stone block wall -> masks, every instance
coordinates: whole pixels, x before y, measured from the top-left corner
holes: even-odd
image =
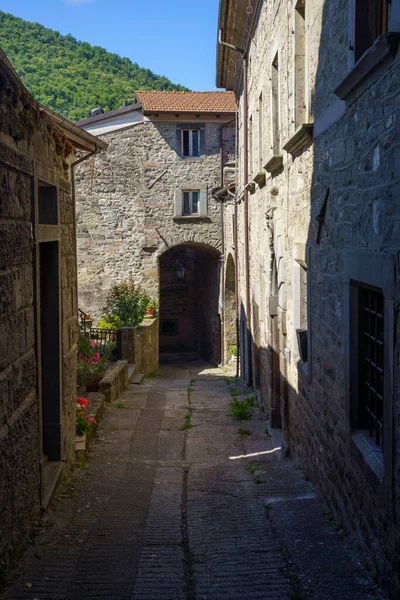
[[[196,158],[182,158],[179,154],[179,137],[176,129],[184,122],[196,120],[194,115],[179,118],[169,115],[149,118],[126,129],[107,133],[102,137],[108,144],[108,149],[78,168],[76,177],[79,297],[80,308],[92,314],[96,320],[101,315],[110,285],[131,275],[155,298],[159,298],[159,257],[168,249],[179,244],[200,245],[221,250],[220,204],[211,196],[211,190],[220,183],[221,164],[220,159],[220,131],[222,125],[233,117],[200,117],[204,131],[204,155]],[[187,185],[207,185],[207,215],[203,218],[175,218],[175,189],[182,189]],[[223,160],[229,162],[235,153],[235,122],[223,128],[222,136],[224,145]],[[226,178],[233,176],[229,168],[226,172]]]
[[[158,330],[159,326],[159,322],[156,317],[151,319],[146,319],[136,328],[121,328],[121,353],[122,359],[128,361],[128,363],[136,365],[135,374],[141,374],[148,375],[159,368],[159,351],[158,347],[159,343]]]
[[[40,515],[43,478],[42,428],[40,400],[37,387],[38,366],[36,317],[38,309],[36,298],[39,284],[35,261],[40,239],[33,216],[35,212],[34,190],[38,180],[57,184],[59,204],[60,287],[62,313],[60,327],[63,370],[61,375],[62,387],[61,397],[62,459],[69,467],[74,457],[76,378],[76,339],[77,317],[74,219],[68,165],[60,147],[67,143],[64,136],[39,108],[23,87],[4,56],[0,51],[0,183],[0,462],[0,572],[4,561],[21,549],[29,534],[33,520]],[[47,315],[41,315],[44,323]]]
[[[314,136],[292,155],[282,147],[294,136],[294,89],[295,75],[293,3],[274,1],[262,3],[249,53],[248,88],[248,116],[253,122],[253,158],[258,157],[259,137],[258,122],[260,93],[263,98],[263,165],[272,156],[271,137],[272,122],[270,65],[278,52],[279,64],[281,168],[266,176],[265,184],[255,185],[255,193],[248,193],[250,259],[248,268],[245,259],[244,211],[243,146],[243,90],[239,94],[238,182],[237,186],[238,246],[235,250],[231,226],[235,206],[225,205],[225,255],[237,253],[241,333],[242,373],[258,386],[272,425],[282,426],[288,450],[298,457],[347,527],[368,565],[396,599],[399,593],[400,533],[398,525],[400,457],[399,378],[399,328],[398,321],[400,228],[396,203],[398,189],[399,89],[399,53],[387,60],[383,69],[363,81],[364,89],[358,98],[346,104],[333,91],[348,74],[348,28],[349,0],[306,0],[307,38],[307,120],[314,124]],[[376,466],[371,450],[363,450],[350,419],[352,366],[349,290],[351,278],[379,288],[389,287],[384,316],[389,322],[387,374],[391,387],[384,414],[391,413],[391,422],[386,424],[385,466]],[[308,333],[308,361],[300,359],[296,330],[306,318]],[[245,331],[247,318],[251,324],[251,365],[248,359]],[[251,312],[246,316],[246,271],[249,267]],[[316,239],[327,188],[329,193],[320,241]],[[303,267],[307,269],[307,295],[304,291]],[[391,273],[385,286],[381,283],[385,272]],[[247,181],[253,181],[255,167]]]

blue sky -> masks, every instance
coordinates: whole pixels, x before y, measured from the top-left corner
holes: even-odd
[[[109,51],[129,58],[140,65],[194,90],[215,90],[215,56],[217,33],[217,17],[219,0],[131,0],[0,0],[0,9],[29,21],[34,21],[65,34],[69,33],[80,40],[104,47]]]

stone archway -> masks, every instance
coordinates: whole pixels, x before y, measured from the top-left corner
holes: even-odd
[[[224,306],[225,328],[225,346],[224,344],[226,361],[229,361],[232,354],[231,346],[237,346],[236,304],[235,289],[235,269],[234,260],[231,254],[229,254],[226,261],[225,282],[225,301]]]
[[[160,339],[160,360],[173,356],[201,357],[216,364],[220,362],[221,354],[221,325],[218,304],[220,279],[219,270],[220,251],[205,244],[189,242],[180,244],[168,249],[159,257]]]

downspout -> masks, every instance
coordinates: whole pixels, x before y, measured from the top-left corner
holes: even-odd
[[[235,223],[234,232],[235,262],[235,292],[236,314],[236,330],[238,354],[236,370],[236,376],[239,376],[240,352],[239,312],[238,272],[238,254],[237,231],[238,213],[236,195],[234,198],[234,219]],[[218,36],[218,44],[241,54],[243,58],[245,86],[244,96],[245,108],[245,124],[244,122],[245,131],[244,138],[246,147],[244,160],[246,173],[247,173],[247,62],[244,56],[245,52],[244,49],[237,47],[222,40],[222,29],[219,29]],[[246,258],[246,305],[247,303],[247,297],[250,298],[250,294],[248,284],[248,237],[247,233],[248,225],[247,192],[245,189],[245,247],[247,247]],[[238,127],[237,125],[236,138],[238,141]],[[247,183],[247,174],[245,180],[245,186]],[[238,152],[236,152],[236,161],[238,156]]]
[[[76,225],[76,209],[75,186],[75,167],[82,162],[92,157],[97,152],[97,148],[92,151],[73,162],[72,162],[70,166],[71,170],[71,192],[73,207],[73,229],[75,233],[75,254],[76,276],[76,297],[77,309],[78,307],[78,262],[77,241],[76,234],[77,230]]]
[[[220,208],[221,230],[222,234],[221,249],[222,256],[221,257],[221,300],[222,304],[221,311],[221,364],[225,365],[225,239],[224,210],[224,203],[222,199],[220,201]],[[222,188],[224,185],[224,168],[223,149],[224,151],[223,142],[223,129],[227,126],[237,121],[234,119],[223,123],[220,127],[220,184]]]

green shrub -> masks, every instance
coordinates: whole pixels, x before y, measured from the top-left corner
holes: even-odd
[[[148,294],[139,286],[135,286],[133,279],[129,278],[128,280],[113,285],[109,291],[106,304],[105,313],[101,318],[101,322],[105,325],[105,328],[117,329],[121,327],[136,327],[143,321],[145,313],[149,300]]]
[[[110,323],[109,323],[105,317],[101,317],[98,322],[98,323],[97,327],[103,329],[109,329],[114,330],[117,328]]]
[[[229,347],[230,353],[231,351],[232,356],[237,357],[238,355],[238,346],[236,345],[230,345]]]

